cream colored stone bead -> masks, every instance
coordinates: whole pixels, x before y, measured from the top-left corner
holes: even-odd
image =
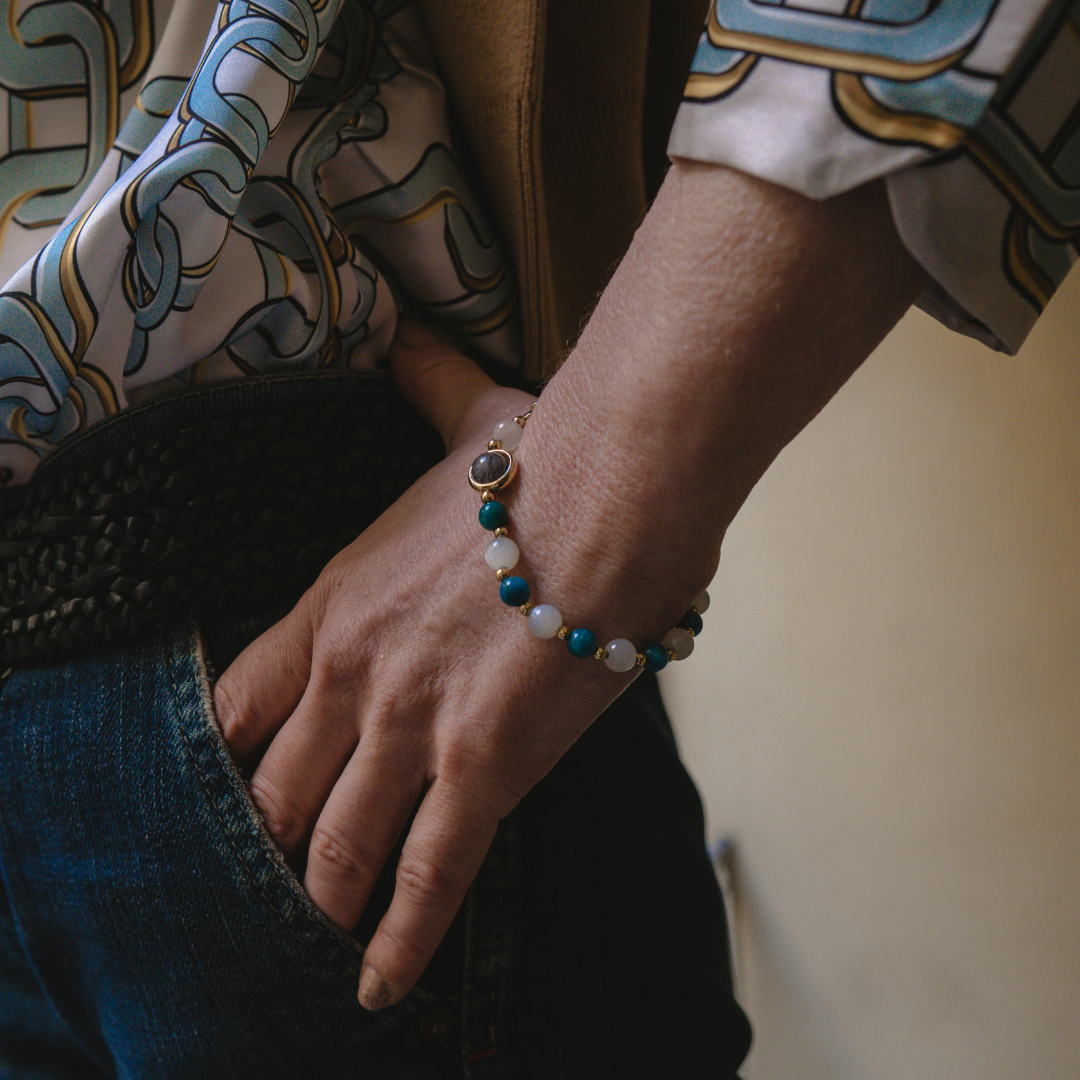
[[[628,639],[613,639],[605,648],[604,662],[610,670],[620,673],[632,670],[637,661],[637,649]]]
[[[508,537],[499,537],[490,542],[485,551],[485,559],[492,570],[513,569],[517,564],[520,557],[520,551],[516,542]]]
[[[495,426],[492,432],[492,438],[500,443],[502,449],[512,452],[517,448],[523,435],[523,428],[513,420],[500,420]]]
[[[672,660],[681,660],[690,656],[694,648],[694,636],[687,630],[679,628],[673,628],[666,633],[661,640],[661,645],[672,653]]]
[[[528,628],[533,635],[541,639],[551,639],[557,635],[562,624],[562,617],[560,612],[553,606],[549,604],[538,604],[530,611],[528,617]]]

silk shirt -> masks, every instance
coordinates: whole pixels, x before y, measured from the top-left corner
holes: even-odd
[[[475,352],[516,364],[516,287],[506,257],[462,171],[449,130],[446,99],[414,0],[103,0],[8,6],[0,44],[0,410],[0,480],[20,484],[60,441],[128,405],[185,386],[300,368],[377,365],[385,356],[400,306],[410,305],[467,340]],[[821,199],[884,175],[900,236],[934,279],[919,303],[940,318],[996,347],[1014,351],[1077,256],[1080,205],[1080,0],[797,0],[713,0],[670,140],[670,154],[726,164]]]
[[[238,0],[105,0],[99,5],[65,0],[9,9],[0,41],[0,146],[0,281],[0,463],[6,483],[21,483],[62,439],[131,404],[179,387],[302,368],[374,365],[384,358],[395,330],[398,304],[406,300],[492,357],[513,363],[516,293],[507,260],[459,166],[448,127],[445,98],[415,5],[398,0]]]
[[[1080,238],[1080,3],[1073,0],[794,0],[713,0],[669,146],[669,154],[729,165],[817,198],[827,197],[884,175],[897,229],[906,246],[934,280],[918,303],[943,321],[1001,350],[1015,352],[1077,257]]]

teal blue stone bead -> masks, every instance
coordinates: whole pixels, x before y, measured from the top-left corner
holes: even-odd
[[[643,653],[646,659],[644,667],[647,672],[658,672],[665,668],[669,662],[668,652],[660,643],[651,643],[643,648]]]
[[[692,609],[687,611],[676,625],[680,628],[692,631],[695,637],[699,636],[703,628],[703,621],[701,616]]]
[[[579,658],[585,658],[590,657],[596,652],[598,645],[595,635],[590,630],[579,628],[571,631],[567,639],[567,646],[572,655]]]
[[[478,515],[480,525],[485,529],[491,531],[507,525],[509,521],[509,515],[505,506],[496,500],[482,504]]]
[[[530,596],[530,588],[527,582],[521,577],[512,576],[504,579],[500,585],[500,599],[509,606],[518,607],[527,602]]]

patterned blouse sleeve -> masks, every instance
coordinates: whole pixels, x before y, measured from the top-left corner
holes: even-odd
[[[821,199],[885,175],[896,226],[903,241],[933,278],[918,304],[946,324],[1005,352],[1015,352],[1080,252],[1080,0],[781,0],[713,0],[668,147],[670,155],[724,164]]]

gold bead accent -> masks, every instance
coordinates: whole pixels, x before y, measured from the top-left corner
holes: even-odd
[[[644,653],[639,652],[636,656],[635,664],[639,667],[644,667],[647,661],[647,658]]]
[[[510,571],[504,568],[497,570],[496,575],[498,581],[501,582],[510,576]]]
[[[482,503],[486,503],[494,500],[495,496],[493,492],[489,490],[484,490],[481,495],[481,499]]]
[[[496,538],[500,537],[504,537],[508,535],[508,530],[504,527],[500,527],[495,529],[493,534]]]
[[[565,626],[561,626],[557,632],[557,638],[564,641],[570,636],[570,631],[569,627]]]
[[[593,655],[594,659],[599,660],[604,660],[607,655],[607,651],[605,647],[598,647]]]
[[[487,448],[489,450],[497,450],[502,449],[502,445],[501,440],[493,439],[488,441]]]
[[[675,650],[669,648],[667,651],[669,662],[674,662],[676,658]]]
[[[534,606],[531,602],[527,602],[519,606],[519,610],[521,614],[527,616]]]

